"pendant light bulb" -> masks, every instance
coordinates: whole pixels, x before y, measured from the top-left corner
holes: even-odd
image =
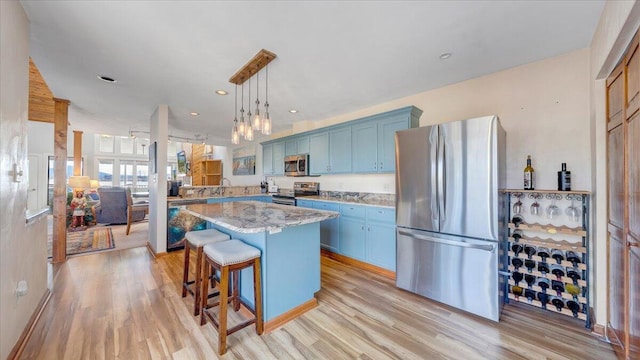
[[[271,120],[268,111],[266,111],[265,114],[265,116],[262,121],[262,134],[267,135],[271,135]]]
[[[254,139],[253,134],[253,129],[251,123],[248,123],[247,127],[246,128],[245,136],[245,140],[250,141],[251,141]]]
[[[257,130],[258,131],[260,131],[262,127],[260,115],[259,104],[260,104],[259,99],[259,73],[260,72],[256,73],[256,98],[255,105],[256,103],[255,114],[253,120],[253,128]]]
[[[236,122],[234,124],[232,132],[232,136],[231,140],[232,144],[236,145],[239,144],[240,137],[238,128],[237,123],[237,119]]]
[[[251,122],[252,116],[250,108],[250,98],[251,96],[250,77],[248,86],[249,90],[248,99],[249,106],[248,107],[248,114],[247,112],[248,119],[247,124],[245,130],[245,140],[250,141],[252,141],[254,137],[252,124]]]
[[[268,91],[268,65],[267,65],[265,70],[266,74],[265,95],[265,102],[264,106],[265,108],[265,112],[264,116],[262,120],[262,129],[261,127],[262,134],[267,135],[271,135],[272,129],[272,123],[269,112]]]
[[[244,117],[244,110],[243,106],[244,100],[244,82],[242,85],[241,110],[240,108],[240,120],[238,128],[239,133],[239,137],[240,136],[244,137],[246,132],[246,125]]]

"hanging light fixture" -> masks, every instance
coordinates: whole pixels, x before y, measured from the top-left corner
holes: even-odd
[[[264,116],[260,115],[259,86],[259,71],[266,66],[277,57],[274,53],[264,49],[262,49],[247,63],[234,74],[229,80],[233,84],[242,86],[242,90],[240,116],[239,123],[234,118],[234,130],[232,130],[232,140],[233,144],[237,144],[234,137],[235,131],[237,125],[238,143],[241,136],[246,140],[251,142],[254,138],[254,130],[266,135],[270,135],[272,130],[272,122],[269,114],[268,93],[268,71],[267,74],[267,80],[265,96],[265,103]],[[251,85],[250,80],[254,74],[257,78],[256,88],[255,111],[255,118],[251,112]],[[244,82],[249,81],[249,88],[247,120],[245,123],[244,110]],[[236,89],[236,99],[237,97],[237,87]]]
[[[271,125],[272,125],[270,116],[269,112],[268,91],[268,65],[267,65],[265,70],[266,74],[265,97],[265,114],[262,120],[262,134],[266,135],[270,135],[271,133]]]
[[[234,123],[232,131],[232,135],[231,140],[232,144],[236,145],[239,144],[239,140],[240,136],[238,127],[237,112],[237,84],[235,87],[235,95],[234,116]]]
[[[251,86],[250,82],[251,80],[249,77],[248,92],[249,90],[248,99],[248,111],[247,116],[248,114],[248,119],[247,126],[245,132],[245,140],[249,141],[253,141],[253,129],[251,120],[252,116],[250,108],[251,100],[250,102],[251,94]]]
[[[239,134],[240,137],[244,137],[246,132],[246,126],[244,118],[244,110],[243,106],[244,100],[244,83],[242,83],[242,93],[241,102],[240,117],[240,121],[238,130]],[[236,94],[237,92],[237,83],[236,85]],[[237,101],[237,93],[236,95],[236,103]]]
[[[259,106],[260,102],[259,101],[259,69],[256,73],[256,98],[255,105],[256,103],[255,114],[253,120],[253,128],[257,131],[261,131],[262,129]]]

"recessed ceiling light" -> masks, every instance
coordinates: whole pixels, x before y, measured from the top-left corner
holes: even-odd
[[[198,116],[201,115],[197,112],[190,112],[190,115],[193,116]]]
[[[215,90],[216,94],[221,95],[227,95],[228,93],[227,91],[223,90],[216,90],[216,92]]]
[[[444,53],[440,55],[439,58],[445,60],[443,59],[447,59],[451,57],[453,55],[450,53]]]
[[[114,78],[107,76],[99,75],[96,77],[101,80],[109,83],[113,83],[117,82]]]
[[[295,109],[290,109],[289,112],[292,113],[296,113],[299,111]]]

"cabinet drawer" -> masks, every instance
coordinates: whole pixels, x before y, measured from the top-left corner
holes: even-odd
[[[340,205],[340,212],[342,216],[351,217],[365,218],[366,213],[365,211],[365,207],[356,205],[348,205],[342,204],[344,205]]]
[[[314,202],[313,207],[317,209],[332,211],[336,211],[336,212],[340,211],[340,206],[339,204],[323,202]]]
[[[375,208],[371,207],[366,209],[367,221],[373,221],[389,223],[395,223],[395,209],[385,208]]]
[[[306,200],[296,200],[296,206],[298,207],[313,208],[313,205],[314,201]]]

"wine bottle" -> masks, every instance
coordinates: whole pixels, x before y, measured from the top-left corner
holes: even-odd
[[[572,262],[574,267],[578,267],[578,265],[577,264],[581,262],[580,256],[575,252],[573,251],[567,251],[566,254],[566,259],[571,262]]]
[[[536,264],[534,260],[531,260],[527,259],[524,264],[527,269],[529,273],[531,273],[533,268],[534,268]]]
[[[521,259],[517,258],[513,258],[511,261],[511,262],[514,267],[516,271],[523,265],[523,261]]]
[[[534,275],[526,274],[524,277],[525,280],[529,288],[531,288],[533,284],[536,280],[536,278]]]
[[[515,257],[518,257],[519,253],[523,251],[523,247],[522,244],[517,243],[513,243],[515,244],[512,244],[511,249],[514,253]]]
[[[568,283],[566,283],[565,286],[566,291],[573,296],[573,298],[576,302],[578,299],[578,297],[581,293],[581,288],[578,286],[574,284]]]
[[[552,304],[557,307],[556,308],[558,312],[562,312],[561,311],[565,304],[564,303],[561,298],[557,298],[557,297],[552,299]]]
[[[548,257],[549,257],[549,251],[547,248],[543,247],[540,247],[539,246],[537,255],[540,256],[543,262],[546,262]]]
[[[523,234],[522,230],[520,229],[516,229],[512,234],[513,239],[517,242],[522,238]]]
[[[543,278],[538,278],[537,283],[539,287],[543,290],[543,293],[546,293],[546,290],[550,287],[550,283],[549,279]]]
[[[580,304],[572,300],[568,300],[566,304],[568,309],[572,311],[574,318],[578,318],[578,313],[580,310]]]
[[[561,264],[562,260],[564,260],[564,253],[562,250],[558,249],[554,249],[552,252],[552,258],[556,260],[557,264]]]
[[[534,180],[535,178],[534,173],[534,169],[531,165],[531,157],[529,154],[527,157],[527,165],[524,169],[524,189],[527,190],[534,190]]]
[[[513,272],[512,275],[512,277],[516,285],[519,286],[520,281],[523,279],[523,274],[519,272]]]
[[[532,256],[536,254],[537,252],[537,250],[535,246],[528,244],[526,244],[524,248],[525,253],[528,255],[528,259],[532,259]]]
[[[544,309],[546,309],[546,305],[549,301],[549,295],[545,294],[547,293],[538,292],[537,295],[538,300],[541,302],[543,310]]]
[[[567,277],[571,278],[573,280],[573,284],[577,286],[578,280],[582,279],[580,274],[576,269],[572,268],[567,268]]]
[[[571,172],[566,170],[566,163],[562,163],[561,168],[562,170],[557,173],[558,189],[560,191],[571,191]]]
[[[548,264],[541,262],[538,263],[538,268],[537,268],[539,272],[541,272],[545,277],[548,272],[549,274],[549,268]]]
[[[565,288],[563,283],[559,281],[553,280],[552,281],[552,289],[556,291],[557,292],[557,296],[561,297],[562,296],[562,292],[564,292]]]

